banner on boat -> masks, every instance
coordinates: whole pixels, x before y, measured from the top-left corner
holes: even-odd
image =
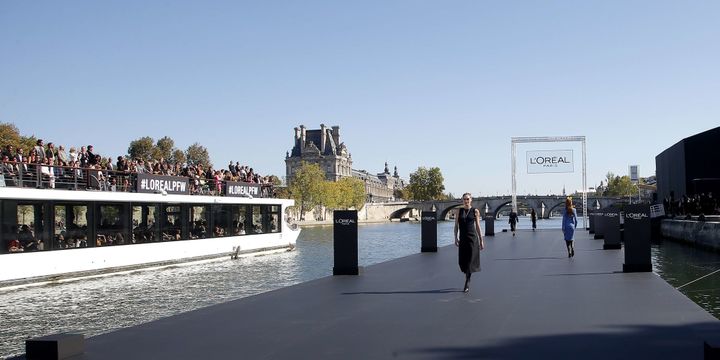
[[[573,150],[535,150],[535,151],[526,151],[527,167],[528,174],[549,173],[569,173],[574,172]]]
[[[238,182],[226,181],[225,194],[226,196],[245,197],[253,198],[258,197],[263,197],[261,189],[261,186],[257,184]]]
[[[184,177],[180,177],[157,175],[138,173],[137,176],[137,184],[136,188],[138,193],[162,193],[163,191],[168,194],[182,194],[187,195],[190,193],[189,188],[189,179]]]

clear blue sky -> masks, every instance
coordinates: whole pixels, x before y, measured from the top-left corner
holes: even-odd
[[[720,1],[309,1],[1,1],[0,5],[0,122],[14,122],[22,133],[69,146],[92,143],[102,156],[125,155],[129,142],[143,136],[171,136],[181,149],[197,141],[207,147],[216,166],[224,166],[231,160],[251,165],[263,174],[285,175],[284,156],[293,144],[293,127],[303,124],[314,130],[321,124],[341,126],[341,137],[354,157],[354,168],[380,173],[386,160],[406,178],[421,165],[441,168],[447,190],[457,195],[465,191],[487,195],[510,192],[510,138],[514,136],[587,136],[588,185],[597,185],[608,171],[625,175],[629,164],[639,164],[641,177],[655,174],[654,156],[683,138],[720,125]],[[580,188],[580,173],[557,175],[524,174],[524,150],[545,149],[545,145],[519,149],[518,189],[520,193],[547,193]]]

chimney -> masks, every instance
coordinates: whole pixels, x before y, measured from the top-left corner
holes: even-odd
[[[300,140],[300,129],[297,127],[295,127],[294,130],[294,143],[296,148],[299,148]]]
[[[339,137],[339,126],[332,126],[332,133],[333,139],[336,145],[336,146],[340,144]]]
[[[327,129],[325,125],[321,123],[320,127],[321,129],[320,146],[320,152],[321,154],[325,154],[326,143],[327,139]]]
[[[300,146],[301,152],[303,152],[305,147],[306,139],[306,129],[304,125],[300,125]]]

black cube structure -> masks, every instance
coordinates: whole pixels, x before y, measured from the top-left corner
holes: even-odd
[[[646,204],[627,205],[624,210],[624,222],[625,262],[623,266],[623,272],[652,272],[651,251],[651,236],[652,230],[650,214],[650,206]]]
[[[433,211],[422,211],[421,216],[421,252],[437,252],[437,212]]]
[[[63,334],[55,334],[26,340],[26,360],[58,360],[67,358],[82,354],[84,351],[84,335],[80,334],[72,334],[67,333]]]
[[[590,234],[594,234],[595,232],[595,225],[596,221],[595,216],[597,212],[598,211],[592,210],[588,210],[588,217],[589,223],[588,230]]]
[[[358,275],[361,270],[358,266],[358,218],[356,210],[336,210],[333,214],[333,223],[334,227],[333,232],[334,260],[333,275]]]
[[[604,239],[603,250],[614,249],[621,249],[622,247],[621,242],[622,238],[620,226],[620,214],[619,210],[612,208],[603,209],[602,218],[600,222]],[[598,230],[596,229],[596,235]]]
[[[494,236],[495,232],[494,231],[494,224],[495,220],[494,213],[489,212],[485,214],[484,223],[485,221],[485,226],[484,233],[485,231],[485,236]]]
[[[605,235],[604,236],[605,231],[604,220],[605,222],[604,214],[604,210],[598,210],[591,214],[594,219],[594,234],[593,239],[603,239]]]

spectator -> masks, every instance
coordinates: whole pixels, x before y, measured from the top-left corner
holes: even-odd
[[[67,154],[63,145],[58,146],[57,157],[57,165],[63,166],[67,166],[69,162],[68,163],[68,158]]]
[[[93,145],[88,145],[87,147],[88,167],[90,167],[98,164],[99,163],[98,158],[94,153],[94,149]]]

